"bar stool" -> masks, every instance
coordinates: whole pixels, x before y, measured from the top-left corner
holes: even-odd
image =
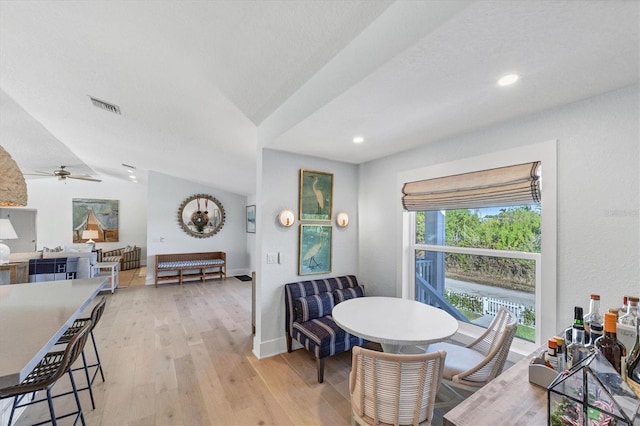
[[[74,426],[79,418],[84,426],[85,422],[73,375],[70,368],[82,351],[88,337],[92,323],[90,320],[73,335],[64,351],[48,352],[20,384],[0,389],[0,399],[14,398],[8,424],[12,424],[15,409],[35,404],[47,400],[51,420],[37,423],[37,425],[51,422],[55,426],[59,419],[75,416]],[[56,417],[51,390],[64,373],[68,373],[75,399],[77,411]],[[34,394],[34,400],[20,405],[20,401],[28,394]],[[35,401],[35,394],[39,391],[46,391],[47,397]]]
[[[92,309],[91,317],[87,318],[77,318],[74,322],[60,338],[56,344],[68,344],[78,330],[83,327],[86,323],[91,322],[90,334],[96,357],[96,363],[88,365],[84,350],[82,352],[83,367],[72,368],[71,371],[84,370],[88,386],[76,389],[79,391],[89,390],[90,397],[93,409],[95,409],[95,404],[92,389],[92,384],[99,371],[103,382],[105,380],[98,351],[93,332],[94,328],[98,323],[104,311],[106,303],[106,296],[103,296],[99,303]],[[89,375],[89,368],[97,367],[92,376]],[[53,396],[54,398],[72,393],[72,391]]]

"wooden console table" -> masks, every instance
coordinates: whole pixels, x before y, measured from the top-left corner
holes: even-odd
[[[534,351],[534,353],[519,361],[506,371],[445,414],[443,418],[443,425],[468,426],[487,425],[515,425],[542,426],[547,425],[547,390],[529,382],[528,377],[528,370],[530,361],[538,351]]]
[[[10,284],[27,283],[29,280],[29,262],[14,262],[12,263],[4,264],[0,265],[0,271],[9,271],[9,278],[8,282],[4,282],[0,274],[0,284]]]

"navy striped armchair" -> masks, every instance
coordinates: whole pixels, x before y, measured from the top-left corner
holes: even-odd
[[[319,383],[323,383],[324,373],[324,359],[329,356],[350,350],[354,346],[362,346],[368,342],[343,330],[335,323],[331,315],[332,310],[336,303],[355,297],[364,296],[364,288],[359,286],[355,276],[349,275],[339,277],[297,282],[285,284],[285,327],[287,343],[287,351],[292,353],[292,343],[294,339],[315,356],[317,363],[317,378]]]

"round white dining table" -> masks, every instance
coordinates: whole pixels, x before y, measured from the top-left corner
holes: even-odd
[[[413,300],[391,297],[358,297],[341,302],[333,308],[332,317],[339,326],[350,333],[368,340],[380,343],[384,352],[399,353],[404,345],[414,347],[444,340],[456,333],[458,329],[458,321],[452,316],[443,310]]]

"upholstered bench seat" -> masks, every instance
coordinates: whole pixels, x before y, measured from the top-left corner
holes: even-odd
[[[202,283],[210,277],[226,278],[226,252],[203,252],[201,253],[156,254],[155,271],[155,284],[157,288],[158,281],[165,280],[173,280],[177,279],[181,286],[183,283],[183,278],[193,278],[198,277]]]
[[[207,260],[193,260],[183,261],[161,262],[158,265],[158,269],[171,269],[182,268],[186,269],[190,267],[197,268],[220,265],[224,264],[226,260],[218,259],[209,259]]]
[[[318,358],[323,358],[347,351],[352,347],[363,343],[362,339],[348,333],[338,326],[330,315],[304,322],[293,324],[293,338],[300,342],[306,349],[314,354]]]
[[[335,305],[351,298],[364,296],[364,288],[358,285],[356,277],[351,275],[304,281],[285,284],[285,326],[287,351],[291,353],[293,340],[297,341],[307,350],[315,356],[317,363],[317,375],[319,384],[323,382],[324,368],[324,358],[350,350],[353,346],[364,345],[368,341],[347,332],[337,325],[331,315],[332,310]]]

